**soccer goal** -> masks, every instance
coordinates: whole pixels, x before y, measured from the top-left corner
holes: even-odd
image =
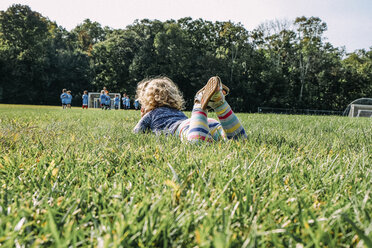
[[[366,105],[356,104],[352,104],[350,107],[349,117],[372,117],[372,105]]]
[[[88,108],[100,108],[100,93],[98,92],[89,92],[88,95]],[[109,93],[108,95],[110,96],[111,100],[111,108],[114,108],[114,100],[116,95],[119,95],[119,99],[121,100],[121,94],[119,93]],[[121,108],[121,104],[119,104],[119,109]]]
[[[372,98],[362,98],[355,100],[348,105],[344,112],[344,116],[355,117],[372,117]]]

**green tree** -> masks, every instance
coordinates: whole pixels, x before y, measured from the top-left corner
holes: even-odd
[[[70,37],[69,37],[74,44],[76,50],[76,48],[80,49],[90,55],[94,45],[98,43],[106,40],[106,36],[112,32],[111,28],[106,27],[102,28],[100,24],[97,22],[93,22],[89,19],[85,19],[82,24],[80,24],[73,29],[70,33]]]
[[[104,86],[108,87],[112,91],[129,91],[133,95],[135,85],[130,78],[130,67],[141,43],[139,42],[140,38],[135,32],[129,30],[121,31],[123,30],[118,30],[109,35],[106,40],[93,46],[92,57],[94,72],[94,77],[92,83],[95,89],[100,89]]]
[[[259,76],[260,74],[261,90],[257,94],[261,95],[260,104],[261,106],[278,107],[283,107],[288,108],[293,107],[293,88],[291,82],[293,75],[294,61],[296,61],[296,52],[295,48],[296,36],[293,30],[293,26],[288,20],[277,20],[273,21],[269,21],[261,24],[251,32],[251,37],[256,50],[262,56],[254,62],[256,63],[261,62],[261,68],[255,71]]]
[[[0,43],[1,47],[0,54],[0,58],[4,66],[1,71],[1,83],[3,94],[3,100],[7,102],[41,103],[45,98],[45,92],[42,91],[43,85],[43,80],[41,80],[43,76],[44,65],[47,61],[48,45],[53,34],[56,28],[56,24],[43,17],[37,12],[33,11],[27,6],[16,4],[10,7],[5,11],[0,11]]]
[[[55,23],[50,21],[37,12],[31,10],[28,6],[22,5],[13,5],[6,10],[0,12],[0,64],[2,64],[0,71],[0,86],[2,94],[2,102],[13,103],[50,104],[59,103],[59,96],[61,88],[68,88],[74,91],[75,95],[84,88],[88,86],[89,78],[89,62],[86,55],[82,54],[78,51],[70,50],[67,42],[68,32]]]
[[[304,90],[308,90],[308,93],[311,92],[309,88],[309,84],[307,83],[309,74],[312,72],[313,67],[320,52],[319,48],[322,46],[323,34],[327,29],[326,23],[321,21],[321,19],[317,17],[312,17],[308,18],[304,17],[298,17],[294,22],[297,32],[298,39],[297,39],[298,61],[298,66],[300,86],[298,99],[301,104],[303,101]]]
[[[369,51],[362,49],[355,52],[351,53],[343,60],[342,59],[343,77],[341,78],[342,86],[342,96],[346,99],[342,102],[346,105],[357,98],[370,97],[372,96],[372,46]]]

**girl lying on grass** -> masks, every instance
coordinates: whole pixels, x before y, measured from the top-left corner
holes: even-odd
[[[205,141],[209,142],[247,137],[244,129],[237,117],[231,109],[230,105],[226,102],[225,97],[229,92],[228,88],[222,84],[220,78],[216,76],[209,79],[206,85],[196,93],[191,118],[189,119],[181,110],[184,105],[184,100],[181,93],[178,88],[172,80],[166,77],[160,77],[141,81],[137,87],[137,96],[141,105],[141,120],[138,122],[133,131],[136,133],[151,131],[157,134],[162,133],[179,136],[182,141],[186,140],[193,143]],[[207,109],[211,109],[215,111],[218,117],[219,121],[211,118],[207,118]]]

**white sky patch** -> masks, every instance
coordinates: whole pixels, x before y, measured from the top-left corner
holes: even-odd
[[[33,9],[69,30],[74,28],[88,18],[99,23],[103,26],[108,26],[114,28],[124,28],[132,23],[137,19],[157,19],[163,21],[171,19],[179,19],[185,17],[200,18],[211,21],[227,21],[240,22],[250,31],[257,27],[261,23],[268,20],[281,19],[292,20],[297,17],[304,15],[308,17],[313,16],[320,17],[328,26],[328,31],[324,34],[334,46],[346,46],[348,52],[363,48],[368,50],[372,45],[372,0],[366,0],[251,0],[188,0],[92,0],[20,0],[16,1],[8,0],[0,0],[0,10],[5,10],[11,5],[17,3],[29,5]]]

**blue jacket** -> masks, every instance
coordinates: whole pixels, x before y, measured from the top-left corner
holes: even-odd
[[[119,97],[115,97],[114,102],[115,106],[118,106],[120,104],[120,100]]]
[[[66,100],[66,104],[71,104],[72,100],[72,95],[66,94],[67,95],[65,99],[66,99],[65,102]]]
[[[140,133],[148,131],[151,131],[157,134],[162,133],[162,132],[167,133],[174,134],[178,127],[181,122],[189,118],[182,112],[176,109],[171,108],[167,107],[159,107],[145,114],[140,120],[135,127],[133,131],[136,133]]]
[[[67,95],[69,94],[65,93],[62,93],[60,96],[60,98],[62,102],[62,104],[68,104],[66,103]]]
[[[103,94],[101,94],[100,97],[100,103],[102,104],[106,104],[106,96]]]
[[[88,105],[88,95],[85,95],[85,93],[82,97],[83,101],[83,105]]]
[[[105,99],[106,99],[105,103],[106,105],[110,105],[111,104],[111,100],[110,96],[106,95],[105,94]]]

